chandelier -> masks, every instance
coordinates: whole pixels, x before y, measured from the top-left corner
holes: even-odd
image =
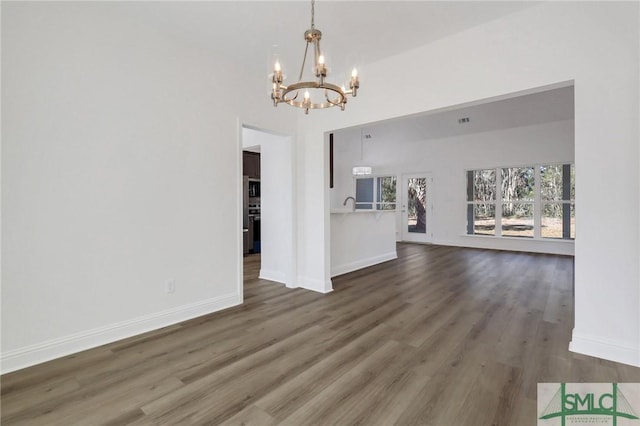
[[[354,98],[360,85],[356,67],[353,69],[349,83],[349,90],[339,86],[326,82],[327,70],[325,59],[320,48],[320,42],[322,35],[321,31],[316,29],[314,24],[315,6],[315,0],[311,0],[311,28],[303,33],[306,44],[298,81],[287,86],[283,84],[284,78],[280,63],[276,60],[272,77],[272,90],[271,97],[275,108],[281,102],[304,109],[306,114],[312,109],[322,109],[337,106],[344,110],[347,101],[346,96],[351,94]],[[313,56],[314,62],[313,71],[315,75],[315,80],[302,81],[310,43],[313,47]],[[301,98],[299,97],[302,90],[305,90]]]

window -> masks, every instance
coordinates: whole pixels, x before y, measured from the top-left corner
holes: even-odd
[[[472,170],[466,172],[467,184],[467,235],[486,235],[533,238],[575,239],[575,170],[572,164],[515,167],[506,167],[494,169]]]
[[[382,176],[380,177],[356,178],[356,209],[365,210],[395,210],[396,206],[396,176]]]
[[[575,169],[574,165],[566,164],[561,165],[555,165],[541,166],[540,170],[541,178],[541,237],[548,238],[575,239]]]
[[[376,197],[377,202],[378,210],[396,210],[396,176],[386,176],[377,178]]]
[[[528,237],[534,237],[534,167],[525,167],[521,168],[501,168],[501,199],[502,203],[501,216],[501,235],[505,236]]]
[[[374,178],[356,178],[356,201],[355,203],[356,209],[364,209],[368,210],[373,209],[374,191]]]
[[[496,189],[496,171],[492,169],[483,170],[467,171],[467,234],[478,235],[495,235],[496,215],[495,217]]]

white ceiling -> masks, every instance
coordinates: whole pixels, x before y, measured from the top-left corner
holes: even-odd
[[[360,132],[371,135],[371,139],[386,141],[417,141],[442,138],[545,123],[557,121],[574,119],[574,86],[568,86],[487,102],[482,102],[469,106],[464,106],[373,123],[355,128],[336,131],[336,140],[360,138]],[[469,118],[465,124],[458,121],[463,118]]]
[[[279,54],[286,73],[292,76],[299,71],[305,44],[302,35],[310,26],[311,2],[307,0],[292,1],[262,1],[130,2],[124,7],[119,2],[118,15],[154,26],[187,43],[203,47],[215,55],[233,60],[266,76],[272,67],[273,52]],[[315,26],[323,32],[322,47],[326,53],[328,66],[334,75],[349,74],[354,62],[366,69],[366,64],[426,44],[435,40],[534,5],[537,2],[519,1],[329,1],[317,0],[315,7]]]
[[[278,55],[286,74],[292,76],[298,73],[304,49],[303,32],[310,27],[311,0],[286,1],[170,1],[100,3],[107,13],[111,9],[118,17],[149,25],[187,44],[197,46],[224,60],[231,60],[266,79],[272,68],[274,53]],[[366,80],[366,68],[368,64],[535,5],[540,2],[519,1],[331,1],[317,0],[315,7],[315,24],[323,33],[322,45],[332,77],[339,84],[344,75],[347,79],[354,62],[359,66],[362,78]],[[573,118],[573,88],[569,87],[501,101],[386,121],[366,126],[364,131],[377,138],[397,138],[401,135],[405,140],[416,140],[457,135]],[[457,124],[460,117],[470,117],[470,122],[463,125]]]

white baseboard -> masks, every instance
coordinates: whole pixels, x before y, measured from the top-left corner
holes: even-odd
[[[574,242],[567,240],[543,239],[538,240],[516,237],[499,237],[491,236],[463,235],[454,240],[450,240],[434,239],[431,243],[435,245],[462,247],[495,250],[502,250],[524,252],[574,256]]]
[[[639,367],[640,367],[640,348],[630,346],[621,342],[594,336],[576,333],[574,329],[572,340],[569,346],[570,351],[582,354]]]
[[[328,293],[333,291],[332,283],[331,280],[325,280],[327,281],[311,279],[306,277],[302,277],[298,276],[298,286],[305,289],[322,293]]]
[[[269,270],[261,269],[259,274],[259,278],[262,279],[280,283],[285,284],[286,284],[286,279],[285,274],[281,273],[281,272]]]
[[[395,251],[364,259],[359,260],[355,262],[350,263],[341,265],[332,266],[331,276],[333,277],[371,266],[391,260],[397,259],[397,252]]]
[[[85,331],[2,353],[0,357],[0,372],[4,374],[44,362],[89,349],[126,338],[171,325],[237,305],[242,303],[242,299],[239,294],[230,294],[174,308],[164,311]]]

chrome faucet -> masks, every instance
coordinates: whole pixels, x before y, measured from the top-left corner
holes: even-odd
[[[355,206],[356,201],[354,197],[350,196],[346,198],[343,203],[343,206],[346,206],[348,201],[351,199],[352,201],[353,199],[353,204],[352,211],[355,211],[356,204]]]

